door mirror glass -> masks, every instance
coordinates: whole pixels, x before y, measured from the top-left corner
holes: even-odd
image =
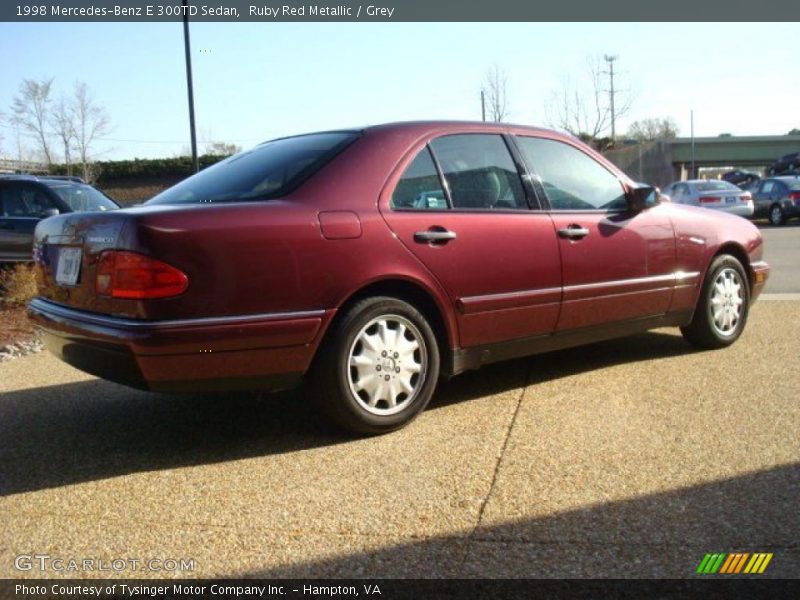
[[[640,183],[635,185],[626,192],[626,200],[628,208],[633,212],[640,212],[657,205],[661,202],[661,197],[658,188],[645,184]]]

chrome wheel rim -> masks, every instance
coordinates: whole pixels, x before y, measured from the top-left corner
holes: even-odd
[[[418,328],[410,321],[402,316],[392,314],[375,317],[363,327],[356,336],[349,350],[347,367],[349,387],[354,398],[364,410],[376,415],[386,416],[398,413],[410,405],[418,395],[424,383],[427,370],[427,351],[424,339]]]
[[[719,272],[713,283],[710,302],[710,309],[712,324],[719,335],[727,337],[735,333],[741,321],[745,298],[745,289],[739,273],[734,269],[726,268]]]
[[[782,212],[780,208],[776,206],[774,207],[773,207],[770,214],[771,214],[771,220],[773,224],[779,224],[781,220]]]

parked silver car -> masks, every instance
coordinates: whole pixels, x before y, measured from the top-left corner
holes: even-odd
[[[752,195],[749,191],[742,190],[732,183],[720,180],[689,180],[671,183],[662,190],[664,194],[668,195],[674,203],[692,205],[721,211],[748,218],[754,215],[754,205]]]

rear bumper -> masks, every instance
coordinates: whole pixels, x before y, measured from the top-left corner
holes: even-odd
[[[751,302],[756,300],[757,298],[763,290],[769,277],[770,269],[769,265],[764,261],[759,261],[751,263],[752,277]]]
[[[73,309],[37,297],[29,304],[28,313],[49,351],[76,368],[105,379],[147,390],[167,392],[242,389],[283,389],[297,383],[310,365],[322,331],[334,312],[323,310],[199,319],[160,321],[140,321],[97,314]]]

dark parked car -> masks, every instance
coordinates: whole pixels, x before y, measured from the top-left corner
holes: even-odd
[[[787,219],[800,216],[800,178],[792,176],[770,178],[762,180],[758,188],[753,195],[754,197],[755,217],[768,217],[770,223],[777,226],[783,224]]]
[[[382,125],[360,130],[327,132],[273,140],[221,162],[161,193],[143,206],[101,214],[70,214],[41,221],[35,233],[40,296],[28,308],[52,352],[76,367],[105,378],[147,389],[165,391],[286,387],[306,378],[323,408],[342,425],[360,433],[380,433],[402,427],[427,406],[438,380],[491,362],[632,334],[655,327],[679,326],[690,343],[707,348],[727,347],[742,334],[750,306],[762,289],[770,269],[762,259],[762,239],[756,227],[742,218],[661,201],[657,189],[632,182],[610,162],[572,137],[541,129],[480,123],[427,122]]]
[[[795,152],[783,156],[767,169],[767,175],[771,176],[775,176],[784,174],[788,171],[800,168],[800,152]]]
[[[729,182],[743,189],[745,189],[754,182],[760,179],[760,175],[754,172],[743,170],[734,170],[725,173],[721,176],[722,180]]]
[[[96,189],[82,182],[79,178],[65,177],[39,177],[20,175],[0,175],[0,262],[31,261],[32,257],[33,235],[35,226],[41,219],[63,213],[93,211],[107,211],[119,208],[117,204]]]

